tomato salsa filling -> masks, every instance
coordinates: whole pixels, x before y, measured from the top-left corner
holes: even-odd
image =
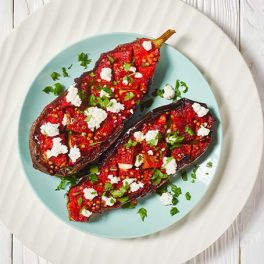
[[[132,115],[135,108],[147,91],[150,82],[154,73],[155,67],[160,58],[159,47],[155,46],[153,41],[145,38],[141,38],[132,43],[120,45],[112,51],[102,54],[93,71],[84,73],[65,93],[64,95],[59,97],[56,102],[46,107],[44,111],[45,113],[34,134],[34,139],[38,147],[42,163],[47,167],[50,174],[55,174],[62,168],[69,168],[68,173],[71,173],[71,167],[73,167],[87,157],[93,157],[94,153],[100,152],[101,146],[107,139],[116,133],[122,128],[124,121],[128,119]]]
[[[107,209],[116,208],[127,202],[143,196],[154,191],[168,180],[170,176],[174,175],[181,169],[195,160],[203,154],[211,141],[211,137],[214,119],[205,105],[194,102],[187,99],[182,99],[175,104],[169,110],[159,114],[153,120],[149,120],[128,132],[112,152],[108,155],[99,169],[78,184],[72,187],[68,193],[68,202],[67,206],[70,220],[77,221],[88,221],[93,214],[101,213]]]

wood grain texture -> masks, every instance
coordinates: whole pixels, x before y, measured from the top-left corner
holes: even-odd
[[[263,90],[264,77],[264,4],[262,0],[236,0],[232,1],[228,0],[185,0],[183,1],[195,7],[208,16],[219,25],[230,37],[236,46],[240,48],[254,75],[258,86],[262,102],[264,104],[264,88]],[[264,257],[264,233],[263,229],[264,215],[262,208],[264,200],[263,195],[264,185],[263,172],[259,178],[254,191],[249,201],[240,216],[221,238],[208,249],[195,258],[188,262],[188,264],[201,263],[211,264],[224,263],[238,264],[239,263],[263,263]],[[18,26],[25,18],[47,2],[42,0],[14,0],[14,6],[12,0],[0,0],[0,43],[12,29],[13,25]],[[18,264],[48,264],[49,262],[37,256],[14,237],[12,246],[12,236],[4,227],[0,225],[0,263],[7,264],[11,263]],[[264,171],[263,165],[260,172]]]
[[[240,41],[240,49],[252,72],[255,79],[261,100],[262,105],[262,109],[264,109],[264,91],[263,87],[264,79],[264,2],[260,0],[241,0]],[[241,259],[241,263],[245,264],[247,263],[262,264],[264,261],[264,230],[263,226],[264,220],[264,212],[263,208],[264,200],[264,158],[262,158],[262,164],[257,182],[249,200],[244,209],[240,215]],[[244,175],[242,176],[246,177],[249,175]]]

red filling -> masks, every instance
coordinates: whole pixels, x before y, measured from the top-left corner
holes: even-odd
[[[64,139],[61,143],[66,145],[68,149],[68,153],[48,158],[47,153],[53,146],[52,138],[47,135],[43,135],[39,129],[36,130],[35,137],[38,144],[43,163],[47,165],[50,174],[54,174],[58,170],[64,167],[72,166],[79,162],[84,158],[96,151],[100,151],[100,145],[110,136],[118,131],[124,122],[133,114],[133,110],[145,94],[147,90],[149,82],[153,76],[156,64],[160,59],[159,49],[152,45],[151,51],[146,51],[142,46],[143,41],[150,41],[147,39],[139,39],[133,43],[121,45],[109,52],[102,55],[94,68],[93,72],[84,73],[76,82],[76,86],[79,90],[78,94],[81,98],[82,102],[80,107],[76,107],[66,100],[67,93],[59,98],[55,106],[48,107],[39,128],[45,123],[59,124],[59,136]],[[107,118],[99,125],[101,126],[93,131],[89,128],[85,111],[86,108],[94,106],[104,109],[107,113]],[[124,109],[117,113],[107,111],[107,102],[112,99],[115,99],[124,106]],[[70,148],[76,146],[79,148],[81,155],[77,160],[73,162],[68,155]],[[105,80],[100,77],[103,68],[110,68],[112,71],[112,78],[110,82]],[[142,78],[136,78],[134,72],[128,69],[135,66],[137,72],[141,74]],[[107,91],[110,97],[100,97],[100,92],[102,89]],[[65,117],[68,121],[67,125],[61,124]]]
[[[104,210],[118,207],[125,202],[130,201],[134,199],[156,190],[158,186],[166,182],[169,176],[164,158],[174,159],[177,165],[177,171],[190,163],[200,156],[207,148],[211,140],[211,133],[214,120],[210,112],[202,117],[198,117],[191,106],[193,102],[186,100],[182,107],[164,113],[159,116],[153,121],[143,124],[137,131],[143,132],[144,138],[140,143],[139,139],[135,137],[135,131],[130,132],[129,136],[121,145],[119,144],[112,155],[106,159],[97,174],[98,179],[95,183],[91,181],[91,176],[77,185],[71,188],[68,194],[68,209],[70,219],[76,221],[86,221],[90,218],[83,213],[86,210],[92,213],[102,213]],[[84,190],[88,188],[92,188],[97,192],[97,196],[91,200],[84,195]],[[153,130],[158,132],[157,141],[147,141],[145,136],[148,132]],[[126,179],[133,179],[136,184],[144,184],[137,190],[131,185],[125,185],[122,181]],[[208,129],[208,135],[197,135],[201,126]],[[114,198],[111,205],[107,205],[102,196],[110,198]],[[135,163],[139,154],[141,157],[141,165]],[[111,178],[118,177],[117,182],[111,184]]]

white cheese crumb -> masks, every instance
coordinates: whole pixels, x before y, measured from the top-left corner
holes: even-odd
[[[135,72],[134,73],[136,72],[136,67],[132,66],[129,68],[130,73],[131,72]]]
[[[165,99],[169,100],[174,98],[175,96],[175,90],[171,85],[167,84],[166,84],[163,89],[164,90],[163,97]]]
[[[106,206],[113,206],[115,204],[116,200],[115,198],[111,197],[102,196],[102,200],[104,201]]]
[[[144,187],[144,184],[142,182],[138,182],[137,184],[137,182],[133,182],[132,184],[131,182],[130,188],[131,192],[135,192],[139,190],[139,189]]]
[[[98,129],[99,128],[101,123],[107,118],[107,112],[100,108],[96,107],[90,107],[86,109],[85,112],[84,112],[88,119],[87,124],[88,122],[88,126],[91,131],[94,131],[94,129]]]
[[[144,134],[140,131],[135,131],[137,132],[133,132],[135,133],[133,134],[137,142],[142,142],[144,139]]]
[[[152,144],[153,145],[157,145],[158,141],[158,137],[157,139],[159,132],[158,130],[150,130],[146,133],[145,138],[145,140],[148,142],[150,142],[151,140]]]
[[[62,124],[64,126],[66,126],[69,122],[70,121],[67,115],[65,113],[63,117]]]
[[[102,68],[101,72],[100,73],[100,77],[104,80],[110,82],[112,77],[112,69],[110,68]]]
[[[111,184],[115,184],[119,182],[120,180],[120,178],[118,177],[116,177],[112,175],[108,175],[108,179],[110,180]]]
[[[131,109],[128,111],[132,114],[135,112],[133,111],[135,110]]]
[[[71,147],[68,156],[69,154],[69,157],[73,163],[75,163],[77,159],[81,157],[80,149],[75,145],[74,147]]]
[[[51,149],[46,152],[48,160],[51,157],[56,157],[60,154],[66,154],[68,151],[68,149],[66,145],[61,144],[61,141],[62,139],[58,137],[59,138],[53,138],[53,145]]]
[[[125,85],[129,85],[127,84],[129,83],[127,79],[123,79],[122,83]]]
[[[45,135],[50,136],[48,137],[53,137],[59,135],[59,124],[53,124],[49,122],[48,122],[44,124],[40,127],[40,129],[42,134]]]
[[[108,97],[109,99],[110,95],[110,94],[103,90],[101,90],[99,96],[102,97]]]
[[[138,154],[136,157],[135,164],[134,163],[135,167],[139,167],[143,164],[144,158],[144,156],[142,154]]]
[[[198,117],[202,117],[206,115],[209,111],[210,110],[202,106],[198,103],[194,103],[193,102],[192,107],[194,111],[198,116]]]
[[[91,201],[92,200],[97,196],[98,196],[97,191],[93,188],[86,188],[83,190],[84,196],[86,199]]]
[[[142,78],[143,76],[140,72],[136,72],[134,76],[136,78]]]
[[[152,150],[148,150],[148,152],[146,152],[150,155],[153,155],[154,154]]]
[[[119,168],[123,170],[127,170],[132,168],[134,166],[131,164],[118,163]]]
[[[124,105],[116,101],[118,100],[114,99],[111,99],[109,105],[107,107],[107,111],[115,113],[119,113],[120,111],[124,110]]]
[[[78,94],[78,89],[73,85],[69,87],[68,92],[66,96],[66,101],[70,103],[75,106],[79,107],[80,106],[82,102],[79,95]]]
[[[168,206],[168,205],[172,205],[172,202],[173,198],[172,194],[171,194],[167,192],[163,193],[162,192],[162,196],[161,194],[160,199],[163,205]]]
[[[201,125],[197,132],[198,137],[199,136],[203,136],[201,137],[206,136],[210,133],[210,130]]]
[[[135,179],[133,178],[127,178],[129,179],[125,179],[122,181],[123,185],[129,184],[127,185],[129,185],[135,181]]]
[[[162,167],[165,168],[166,172],[166,174],[171,175],[176,173],[177,166],[176,161],[175,159],[170,157],[168,158],[169,157],[164,157],[163,159],[163,163]]]
[[[142,46],[146,51],[150,51],[152,48],[152,42],[150,41],[143,41]]]
[[[92,214],[93,213],[88,210],[84,208],[81,210],[81,214],[86,217],[90,217]]]

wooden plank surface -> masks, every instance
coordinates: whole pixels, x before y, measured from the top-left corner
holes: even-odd
[[[259,89],[262,105],[264,104],[264,89],[263,85],[264,81],[264,1],[260,0],[185,0],[183,1],[196,8],[216,22],[226,33],[241,51],[245,58],[255,78],[256,83]],[[264,230],[263,226],[264,220],[264,213],[263,209],[264,197],[264,182],[263,178],[264,166],[262,165],[260,176],[253,192],[246,206],[240,215],[233,224],[218,241],[198,256],[188,262],[188,264],[200,263],[211,264],[224,263],[231,264],[264,263]],[[0,0],[0,43],[8,34],[12,28],[17,26],[28,16],[49,1],[45,0]],[[17,239],[10,234],[6,228],[0,224],[0,264],[51,264],[28,249]]]

